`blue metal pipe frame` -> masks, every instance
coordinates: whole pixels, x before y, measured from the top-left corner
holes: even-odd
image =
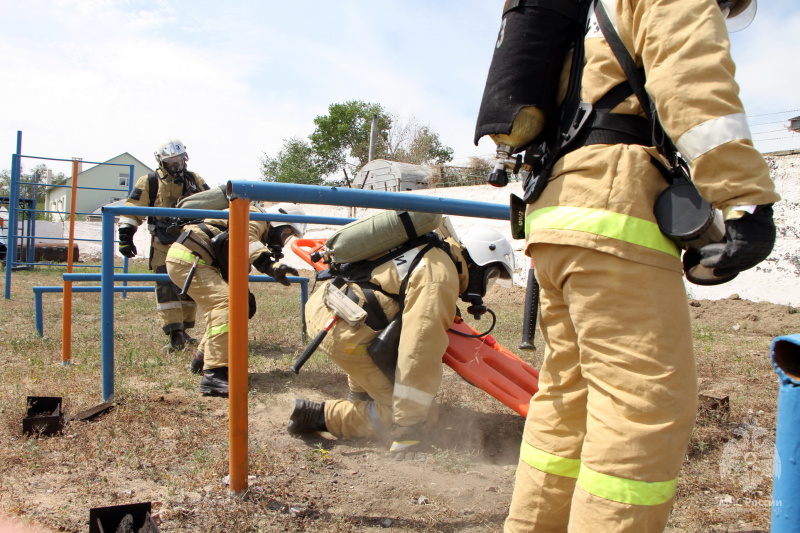
[[[16,261],[16,256],[18,249],[16,232],[18,228],[19,212],[18,204],[19,200],[19,190],[21,182],[21,159],[25,158],[55,161],[63,161],[70,162],[75,159],[57,158],[25,155],[21,154],[22,138],[22,131],[18,130],[17,135],[16,150],[12,157],[12,161],[9,198],[9,229],[7,239],[7,249],[4,296],[6,300],[11,298],[11,277],[14,265],[34,265],[33,245],[28,247],[28,262],[22,263]],[[134,187],[134,164],[85,161],[81,162],[90,164],[128,167],[129,171],[128,190],[128,196]],[[35,224],[37,209],[36,203],[34,198],[33,214],[29,221],[31,228],[28,233],[29,243],[35,243]],[[124,258],[122,270],[128,272],[128,258]],[[97,189],[105,190],[121,191],[125,189]],[[68,186],[56,185],[53,187],[66,187]],[[85,267],[98,265],[80,265]]]
[[[798,496],[800,489],[800,334],[776,337],[771,344],[771,359],[779,378],[775,459],[774,459],[771,533],[800,533],[800,500]]]
[[[18,224],[18,214],[19,188],[20,160],[22,132],[18,130],[17,135],[17,140],[16,153],[12,155],[12,161],[9,198],[9,216],[8,221],[9,225],[7,233],[7,243],[5,281],[5,288],[4,293],[5,299],[10,299],[11,275],[15,264],[17,251],[17,241],[16,236]]]
[[[101,358],[102,392],[103,401],[110,401],[114,395],[114,377],[115,371],[113,338],[114,318],[113,295],[115,291],[114,281],[153,281],[169,277],[164,274],[114,274],[115,216],[127,214],[145,216],[167,216],[193,219],[212,218],[228,218],[228,211],[124,206],[107,206],[103,208],[101,228],[101,274],[64,274],[64,281],[100,281],[101,305]],[[336,225],[345,224],[353,220],[348,218],[289,215],[267,213],[253,213],[252,218],[258,220],[281,222],[299,222]],[[305,334],[305,307],[308,297],[308,278],[289,276],[288,281],[301,284],[301,312],[304,336]],[[264,282],[276,281],[271,276],[249,276],[249,281]],[[124,292],[125,287],[119,287],[123,290],[117,292]]]
[[[35,305],[35,322],[37,333],[40,337],[43,337],[43,303],[42,295],[45,293],[63,293],[63,286],[33,286]],[[155,286],[137,286],[131,287],[115,286],[113,292],[154,292]],[[101,286],[74,286],[72,289],[73,293],[88,293],[101,292]]]
[[[395,209],[446,214],[471,217],[510,220],[510,209],[508,205],[401,193],[363,190],[337,187],[329,187],[254,181],[228,181],[227,188],[228,197],[242,197],[254,200],[266,200],[274,202],[287,202],[387,209]]]

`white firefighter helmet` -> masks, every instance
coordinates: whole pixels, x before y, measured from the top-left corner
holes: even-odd
[[[168,140],[160,146],[154,154],[157,162],[162,169],[172,175],[179,173],[185,169],[188,158],[185,145],[179,140],[174,138]]]
[[[301,208],[294,204],[290,203],[279,203],[265,209],[265,213],[272,213],[290,215],[295,215],[306,216],[306,214]],[[285,225],[291,227],[292,230],[297,238],[302,238],[306,231],[308,225],[304,222],[294,222],[276,221],[271,223],[272,225],[277,227]]]
[[[493,263],[497,263],[501,266],[500,277],[504,279],[512,279],[514,268],[514,254],[511,244],[499,231],[486,227],[478,226],[470,229],[461,237],[460,241],[467,251],[471,260],[480,267]]]
[[[756,15],[757,7],[757,0],[717,0],[719,6],[722,11],[725,18],[727,27],[729,32],[735,32],[743,29],[750,25]]]

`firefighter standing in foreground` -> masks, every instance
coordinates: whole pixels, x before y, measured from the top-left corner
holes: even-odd
[[[442,376],[442,357],[448,345],[447,331],[456,316],[456,300],[469,294],[482,296],[497,277],[510,279],[513,274],[513,252],[510,244],[499,232],[486,228],[476,228],[464,235],[460,242],[447,238],[445,246],[418,246],[399,256],[382,263],[365,276],[365,283],[347,282],[345,289],[353,290],[367,313],[367,323],[355,328],[342,320],[336,322],[319,347],[348,374],[351,392],[347,400],[330,400],[320,403],[297,399],[287,430],[293,434],[326,430],[338,438],[381,438],[391,442],[390,452],[400,459],[419,450],[424,426],[436,419],[435,399]],[[402,325],[393,382],[368,354],[368,348],[383,326],[371,326],[371,320],[383,313],[390,322],[398,312],[402,313]],[[332,313],[323,300],[324,286],[313,293],[306,307],[306,316],[310,329],[322,329]],[[364,289],[370,291],[380,309],[370,308]],[[401,285],[408,274],[404,298],[399,302],[395,300],[402,291]]]
[[[160,168],[153,172],[138,179],[125,205],[141,207],[175,207],[178,201],[193,194],[210,189],[201,176],[185,168],[189,157],[181,140],[169,139],[154,154]],[[185,332],[195,326],[196,304],[187,296],[179,297],[180,289],[168,280],[155,282],[156,289],[157,311],[163,331],[170,337],[163,350],[170,352],[183,349],[187,345],[197,342]],[[164,217],[147,217],[148,229],[152,236],[149,267],[155,274],[166,274],[166,253],[177,236],[166,231],[172,222]],[[132,215],[122,215],[119,221],[119,251],[124,257],[133,258],[138,254],[132,238],[146,217]]]
[[[555,162],[548,184],[525,212],[526,252],[533,259],[541,292],[540,326],[546,346],[538,393],[533,397],[524,432],[511,507],[505,526],[506,532],[660,532],[665,528],[673,502],[679,473],[695,419],[697,387],[688,304],[679,249],[660,231],[652,210],[657,197],[668,185],[658,167],[660,154],[648,140],[611,141],[585,139]],[[725,17],[746,16],[755,9],[755,1],[675,0],[600,0],[596,5],[603,8],[637,67],[643,67],[647,89],[665,131],[689,165],[695,186],[703,198],[725,214],[725,241],[700,248],[693,258],[684,253],[687,271],[698,261],[721,277],[753,267],[768,256],[776,239],[771,205],[779,200],[764,159],[753,145],[736,83]],[[586,36],[580,101],[594,104],[627,79],[597,21],[603,15],[594,12]],[[497,143],[522,148],[535,138],[522,130],[536,114],[527,109],[506,136],[492,136]],[[611,107],[609,115],[645,115],[635,94]]]
[[[183,287],[193,268],[187,291],[200,308],[205,317],[206,329],[191,362],[192,373],[203,373],[198,391],[205,395],[228,396],[228,316],[227,249],[223,240],[211,240],[227,231],[228,219],[206,219],[201,222],[184,226],[184,231],[169,249],[166,259],[166,268],[172,281],[179,287]],[[249,227],[249,258],[251,266],[262,273],[274,277],[279,283],[288,286],[287,275],[298,276],[297,270],[279,261],[276,253],[293,238],[301,238],[305,231],[305,224],[291,223],[272,226],[269,222],[250,219]],[[305,215],[300,208],[291,204],[278,204],[266,210],[274,213]],[[250,319],[255,312],[255,298],[250,294]],[[260,208],[253,204],[250,211],[261,212]]]

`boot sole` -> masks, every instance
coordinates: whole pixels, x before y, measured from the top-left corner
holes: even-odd
[[[228,391],[222,391],[218,389],[211,388],[205,387],[200,387],[199,392],[206,396],[211,396],[228,397]]]

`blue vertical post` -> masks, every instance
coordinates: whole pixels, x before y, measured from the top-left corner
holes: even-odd
[[[779,378],[776,446],[772,503],[772,514],[771,533],[800,533],[800,499],[798,495],[800,491],[800,334],[776,337],[771,344],[772,361]]]
[[[103,401],[112,401],[114,394],[114,301],[114,214],[103,208],[101,232],[102,247],[101,252],[101,358],[102,392]]]
[[[10,299],[11,275],[17,256],[17,241],[16,237],[18,220],[18,210],[20,171],[21,167],[20,164],[22,132],[18,130],[17,135],[17,141],[16,152],[12,157],[12,162],[10,186],[9,198],[8,221],[9,225],[7,233],[7,247],[5,281],[5,299]]]

